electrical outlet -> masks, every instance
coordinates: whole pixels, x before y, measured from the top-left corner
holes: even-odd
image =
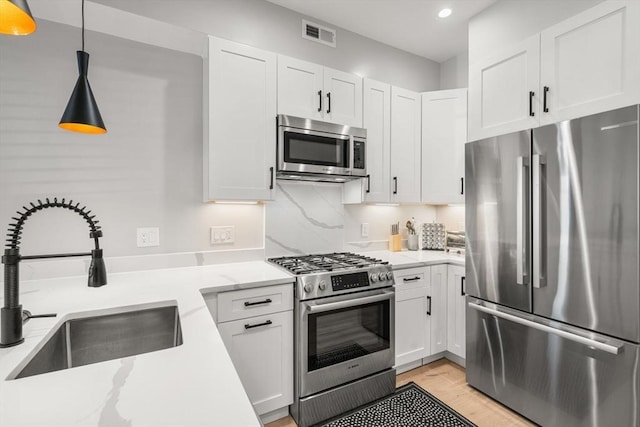
[[[361,223],[361,237],[365,238],[369,237],[369,224],[367,223]]]
[[[160,246],[159,229],[158,227],[146,227],[144,228],[137,228],[137,247],[155,247]]]
[[[213,227],[210,227],[210,241],[212,245],[225,244],[234,243],[235,239],[235,226],[217,226]]]

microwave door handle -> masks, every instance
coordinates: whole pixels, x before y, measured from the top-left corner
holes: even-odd
[[[392,299],[394,292],[386,292],[382,294],[347,300],[337,302],[317,304],[313,305],[305,304],[308,309],[308,313],[312,314],[319,313],[357,306]]]
[[[353,135],[349,135],[349,142],[348,157],[349,155],[348,164],[348,174],[352,174],[354,169],[354,146],[355,148],[354,142]]]

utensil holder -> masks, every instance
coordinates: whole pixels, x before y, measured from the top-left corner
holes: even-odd
[[[407,242],[407,246],[408,250],[413,251],[417,251],[418,249],[418,235],[414,234],[409,234],[408,237]]]
[[[400,233],[395,235],[390,235],[389,238],[389,250],[395,252],[401,251],[402,246],[401,241],[401,237]]]

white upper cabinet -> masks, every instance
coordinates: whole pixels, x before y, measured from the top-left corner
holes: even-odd
[[[433,204],[464,203],[464,150],[467,137],[467,89],[455,89],[449,90],[422,93],[422,203]]]
[[[278,88],[278,113],[356,127],[362,127],[362,78],[358,76],[278,54],[278,70],[277,74]]]
[[[278,113],[282,114],[319,120],[324,120],[324,109],[323,107],[325,102],[323,88],[323,67],[319,65],[280,55],[278,55],[278,70],[277,74],[278,84]]]
[[[391,134],[391,85],[364,78],[363,105],[363,127],[367,129],[366,155],[365,164],[367,172],[367,177],[361,180],[355,180],[345,183],[343,187],[343,203],[360,203],[364,202],[377,203],[388,203],[390,199],[390,156],[391,150],[390,146]]]
[[[395,203],[419,203],[421,198],[421,98],[419,93],[395,87],[392,87],[391,94],[391,201]]]
[[[537,93],[539,84],[540,48],[539,34],[524,41],[471,64],[469,68],[469,93],[468,140],[471,141],[534,127],[538,125],[538,115],[539,93]]]
[[[541,32],[541,80],[540,91],[543,102],[543,109],[540,115],[540,125],[547,124],[617,108],[640,102],[640,2],[636,0],[605,2]],[[546,91],[546,106],[544,103]]]
[[[526,40],[470,65],[469,78],[469,141],[522,130],[618,108],[640,102],[640,3],[636,0],[611,0],[602,3],[543,31]]]
[[[209,36],[209,54],[205,85],[208,89],[208,97],[205,102],[204,200],[271,200],[274,196],[276,141],[275,123],[276,111],[276,55],[262,50]]]
[[[362,78],[355,75],[324,67],[324,88],[326,100],[325,111],[325,121],[357,127],[362,127],[363,120],[363,95]]]

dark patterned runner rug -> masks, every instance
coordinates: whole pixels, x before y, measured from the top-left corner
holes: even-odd
[[[475,427],[475,425],[451,408],[416,384],[412,382],[397,389],[394,394],[338,417],[324,423],[321,427],[430,427]]]

